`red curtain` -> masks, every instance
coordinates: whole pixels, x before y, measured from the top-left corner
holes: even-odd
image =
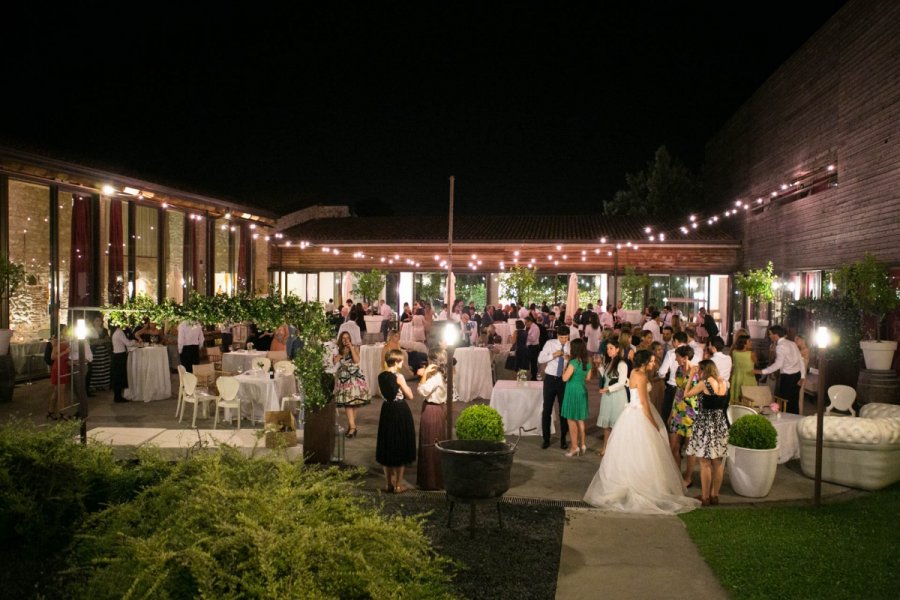
[[[107,249],[108,257],[108,276],[107,283],[108,303],[113,304],[121,304],[124,300],[125,279],[124,272],[124,253],[122,200],[112,199],[109,206],[109,245]]]
[[[193,291],[200,293],[205,293],[205,289],[201,288],[200,283],[200,261],[202,248],[199,243],[199,236],[201,232],[201,220],[191,220],[193,231],[191,238],[192,276]]]
[[[91,262],[93,255],[91,240],[90,207],[91,198],[85,196],[73,195],[71,227],[71,243],[69,281],[69,307],[91,306]]]

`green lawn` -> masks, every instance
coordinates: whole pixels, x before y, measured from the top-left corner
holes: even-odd
[[[682,516],[691,537],[723,585],[734,599],[777,599],[814,598],[818,600],[839,599],[895,599],[900,597],[900,483],[887,489],[846,502],[828,505],[816,510],[811,507],[791,508],[703,509]]]

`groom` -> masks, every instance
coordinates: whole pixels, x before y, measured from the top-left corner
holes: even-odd
[[[560,325],[556,331],[556,338],[547,340],[538,357],[538,363],[546,365],[544,375],[543,394],[542,429],[543,440],[542,449],[549,448],[550,442],[551,422],[554,404],[558,400],[561,409],[566,385],[562,378],[566,363],[569,357],[569,339],[570,329],[565,325]],[[560,440],[562,449],[568,449],[568,444],[566,440],[568,432],[568,421],[560,416]]]

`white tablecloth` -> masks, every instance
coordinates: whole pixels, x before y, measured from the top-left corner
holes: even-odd
[[[625,321],[629,322],[633,325],[640,325],[641,317],[641,311],[637,310],[619,310],[617,314],[619,315],[620,321]]]
[[[43,376],[48,374],[49,370],[43,359],[44,350],[47,343],[46,341],[36,340],[38,341],[14,342],[10,342],[9,353],[12,358],[18,380],[29,377],[29,367],[33,375]],[[29,360],[28,356],[35,356]]]
[[[242,415],[254,421],[264,421],[264,412],[280,410],[282,397],[290,396],[297,392],[296,378],[292,375],[272,378],[266,375],[260,375],[257,371],[236,376],[240,384],[238,396],[241,400]],[[226,420],[231,418],[230,410],[226,410]]]
[[[169,371],[168,351],[166,346],[148,346],[142,348],[138,348],[130,352],[127,361],[128,382],[129,386],[123,395],[126,399],[145,402],[168,399],[171,395],[171,379]]]
[[[383,370],[382,366],[381,355],[384,344],[375,344],[373,345],[364,345],[360,347],[360,369],[366,379],[371,397],[381,397],[378,382],[378,374]]]
[[[465,403],[476,398],[490,398],[493,386],[492,369],[492,356],[489,349],[477,347],[464,347],[456,350],[454,356],[457,360],[454,382],[454,388],[458,391],[459,399]]]
[[[510,325],[506,322],[494,322],[494,329],[497,334],[501,337],[502,343],[507,344],[511,343],[511,330]]]
[[[400,327],[400,338],[401,342],[410,342],[414,341],[413,331],[413,327],[412,322],[403,322]]]
[[[778,463],[782,464],[794,459],[800,459],[800,448],[797,430],[798,423],[804,417],[789,413],[778,413],[781,415],[779,419],[774,413],[766,416],[776,429],[778,437],[777,442],[779,449],[779,454]]]
[[[527,382],[520,384],[515,381],[499,381],[494,385],[491,395],[490,406],[496,409],[502,416],[506,435],[514,435],[518,433],[520,427],[535,430],[528,432],[523,432],[523,435],[542,435],[541,422],[543,403],[543,382]],[[551,418],[551,433],[555,433],[555,426]]]
[[[400,344],[401,348],[407,351],[419,352],[428,355],[428,349],[426,345],[422,342],[412,341],[403,341],[401,338]]]
[[[260,358],[266,358],[268,353],[264,351],[246,351],[242,350],[223,354],[222,361],[222,370],[230,373],[246,372],[257,368],[255,361]]]

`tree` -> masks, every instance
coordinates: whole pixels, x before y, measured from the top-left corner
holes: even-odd
[[[359,272],[354,272],[354,277],[357,281],[356,285],[353,290],[354,294],[362,296],[365,302],[370,303],[378,298],[386,282],[386,272],[377,269],[373,269],[367,273]]]
[[[615,194],[612,200],[604,202],[604,214],[614,216],[649,217],[679,217],[697,208],[701,201],[702,186],[699,179],[678,159],[671,156],[665,146],[660,146],[655,153],[653,160],[640,172],[626,174],[626,187]]]
[[[757,321],[760,315],[760,309],[763,304],[770,302],[774,299],[773,283],[775,282],[776,278],[773,272],[773,263],[769,261],[766,269],[754,269],[748,270],[746,274],[742,273],[737,274],[735,280],[735,286],[737,290],[745,294],[754,304],[754,316]]]
[[[514,300],[520,305],[522,305],[533,299],[536,290],[537,280],[534,270],[528,267],[522,266],[516,266],[511,268],[509,272],[502,278],[502,291],[504,296]]]
[[[444,278],[438,274],[432,275],[425,274],[420,276],[420,280],[416,292],[416,297],[426,302],[433,304],[435,300],[443,299],[443,286],[441,280]]]
[[[621,280],[623,308],[630,310],[639,310],[643,307],[644,293],[645,288],[650,284],[650,278],[646,275],[638,275],[633,267],[627,265],[624,269],[625,273]]]
[[[873,318],[875,322],[875,336],[877,341],[881,341],[881,325],[886,315],[895,309],[900,305],[900,291],[892,285],[891,277],[887,265],[878,261],[875,256],[867,252],[863,259],[852,264],[841,267],[835,275],[838,293],[844,296],[865,315]]]

